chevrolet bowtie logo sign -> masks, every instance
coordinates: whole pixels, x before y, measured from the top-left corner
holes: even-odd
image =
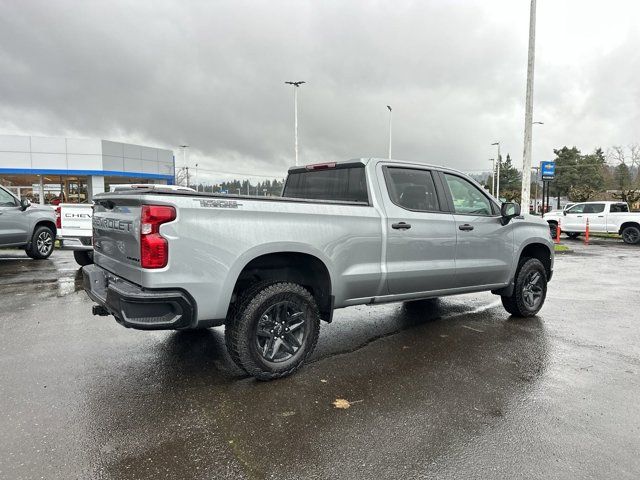
[[[547,162],[541,162],[542,181],[543,180],[553,180],[555,176],[555,162],[549,161]]]

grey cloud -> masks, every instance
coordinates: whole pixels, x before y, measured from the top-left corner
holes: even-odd
[[[300,91],[301,158],[305,162],[361,156],[384,156],[387,148],[387,103],[394,105],[394,157],[448,165],[467,170],[485,169],[494,149],[488,145],[499,138],[517,162],[521,160],[528,15],[528,2],[509,2],[507,16],[498,17],[507,2],[454,1],[392,2],[236,2],[18,2],[0,1],[0,127],[13,132],[96,136],[126,141],[133,139],[176,149],[182,141],[191,145],[192,159],[208,170],[282,174],[292,162],[292,91],[282,83],[296,78],[309,81]],[[618,48],[572,69],[570,79],[540,59],[536,80],[536,117],[545,117],[545,127],[535,131],[535,157],[549,158],[552,148],[568,142],[590,148],[594,142],[604,146],[634,134],[626,122],[638,119],[637,88],[638,64],[634,49],[639,37],[631,37]],[[607,70],[624,70],[613,80],[597,68],[602,62]],[[544,43],[544,18],[539,17],[543,53],[553,55]],[[618,108],[612,106],[635,94],[635,99]],[[581,119],[580,129],[575,129],[576,115]],[[539,15],[553,15],[549,7]]]

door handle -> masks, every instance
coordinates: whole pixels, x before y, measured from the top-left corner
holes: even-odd
[[[603,217],[605,216],[602,215],[598,216],[598,218],[605,218]]]
[[[462,231],[470,231],[474,230],[474,227],[472,225],[468,224],[464,224],[457,227]]]
[[[584,216],[581,215],[577,215],[577,218],[581,218]]]
[[[392,228],[395,229],[405,229],[403,230],[410,229],[412,225],[405,222],[398,222],[400,223],[396,223],[392,224]]]

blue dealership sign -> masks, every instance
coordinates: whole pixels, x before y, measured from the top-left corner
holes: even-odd
[[[543,161],[540,165],[541,172],[542,176],[542,180],[553,180],[555,176],[555,162],[551,161]]]

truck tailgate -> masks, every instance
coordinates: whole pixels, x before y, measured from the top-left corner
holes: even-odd
[[[94,260],[96,264],[115,274],[135,283],[140,283],[142,269],[140,265],[140,229],[141,203],[140,198],[119,196],[107,199],[101,199],[95,203],[93,215]]]

